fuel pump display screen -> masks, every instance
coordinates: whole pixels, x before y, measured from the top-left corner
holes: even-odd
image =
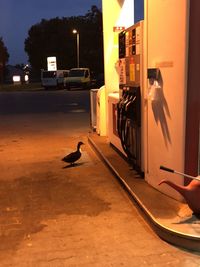
[[[126,51],[125,42],[126,36],[125,32],[121,32],[120,34],[119,32],[119,58],[123,58],[125,57]]]
[[[123,83],[121,77],[122,77],[121,72],[120,75],[120,85],[124,84],[124,80],[126,80],[126,85],[129,86],[140,86],[141,82],[141,70],[141,65],[140,67],[141,62],[142,46],[141,48],[143,41],[142,43],[143,26],[143,22],[138,22],[138,23],[124,30],[123,32],[119,33],[119,59],[125,59],[125,68],[123,65],[123,76],[125,70],[126,79],[123,79]]]
[[[134,55],[136,54],[136,31],[134,28],[132,31],[132,49],[131,54]]]

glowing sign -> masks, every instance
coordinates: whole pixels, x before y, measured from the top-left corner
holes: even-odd
[[[26,74],[24,78],[27,83],[29,80],[29,76]]]
[[[21,77],[18,75],[14,75],[13,78],[13,82],[16,83],[21,81]]]
[[[114,27],[113,28],[113,32],[119,32],[125,30],[125,27],[123,26],[116,26]]]
[[[56,57],[47,57],[47,67],[48,71],[56,71],[57,69]]]

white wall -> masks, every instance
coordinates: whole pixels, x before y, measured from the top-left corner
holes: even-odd
[[[159,170],[160,164],[179,171],[184,172],[185,126],[186,101],[187,59],[187,48],[188,4],[189,0],[167,0],[163,1],[159,0],[146,0],[145,7],[147,34],[147,64],[148,68],[159,68],[160,70],[162,79],[157,101],[148,100],[147,129],[147,151],[145,151],[147,159],[146,180],[153,186],[158,188],[157,184],[160,180],[165,178],[170,179],[179,184],[183,184],[183,177],[168,173]],[[179,194],[167,186],[163,185],[158,189],[177,199],[181,199]]]
[[[128,27],[134,24],[134,0],[102,0],[103,23],[104,35],[104,66],[105,78],[106,98],[106,102],[108,102],[107,98],[108,94],[119,90],[119,79],[116,67],[116,63],[118,59],[118,32],[113,32],[113,27],[117,26],[121,26]],[[108,108],[106,105],[106,115],[108,110]],[[107,119],[107,114],[106,117]]]
[[[102,0],[103,21],[104,37],[104,56],[105,78],[105,83],[107,92],[112,92],[119,89],[119,81],[117,71],[115,65],[118,59],[118,32],[114,32],[113,29],[114,26],[121,26],[128,27],[134,24],[134,1],[132,0]]]

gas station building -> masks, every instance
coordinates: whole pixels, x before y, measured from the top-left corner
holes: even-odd
[[[158,186],[159,182],[165,178],[179,185],[185,185],[191,182],[189,178],[160,170],[160,165],[171,169],[194,176],[199,176],[199,119],[200,93],[198,80],[200,36],[198,32],[200,25],[198,11],[200,7],[200,2],[196,0],[191,1],[187,0],[146,0],[142,1],[124,0],[102,0],[102,4],[104,39],[104,60],[105,86],[99,90],[97,98],[97,135],[108,137],[108,142],[128,158],[148,184],[165,194],[179,201],[183,200],[182,196],[175,190],[166,185]]]

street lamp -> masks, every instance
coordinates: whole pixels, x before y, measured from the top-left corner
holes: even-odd
[[[74,32],[72,33],[77,35],[77,66],[79,69],[79,33],[75,28],[73,31]]]

